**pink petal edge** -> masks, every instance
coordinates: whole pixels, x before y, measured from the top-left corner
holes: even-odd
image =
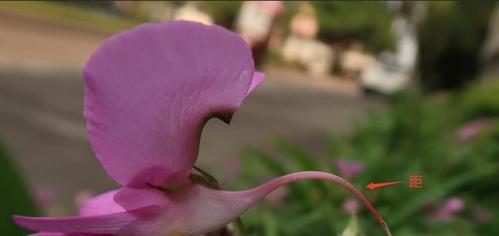
[[[114,197],[120,190],[113,190],[115,191],[110,191],[99,195],[89,199],[83,203],[81,207],[79,212],[79,216],[93,216],[110,214],[115,213],[123,212],[126,210],[114,201]]]
[[[124,213],[116,213],[107,215],[91,216],[58,217],[37,217],[13,216],[16,224],[28,229],[35,231],[46,232],[73,233],[83,233],[106,234],[115,234],[126,225],[133,221],[136,218],[131,214],[123,212]]]
[[[259,86],[262,81],[264,80],[265,76],[265,74],[261,72],[255,71],[253,75],[253,77],[249,88],[246,94],[248,96],[255,88]]]
[[[63,233],[68,233],[72,236],[91,234],[93,235],[98,234],[119,234],[121,229],[139,219],[145,218],[149,219],[151,214],[156,215],[155,211],[160,208],[162,213],[166,212],[169,201],[166,195],[159,191],[154,189],[134,189],[125,188],[118,190],[110,191],[92,198],[85,202],[80,210],[80,215],[71,217],[36,217],[14,216],[14,221],[19,225],[32,230],[40,231],[39,236],[45,235],[49,236],[54,235],[65,235]],[[48,233],[50,232],[59,232],[57,233]]]

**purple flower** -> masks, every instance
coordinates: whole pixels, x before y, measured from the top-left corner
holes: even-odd
[[[456,215],[463,209],[464,209],[464,203],[461,199],[456,197],[452,197],[452,198],[447,199],[444,203],[433,215],[433,219],[434,219],[438,221],[446,221],[450,220]]]
[[[263,74],[255,71],[250,49],[239,36],[220,27],[187,22],[171,22],[158,24],[146,24],[111,37],[91,56],[84,69],[85,87],[84,114],[92,148],[101,164],[121,188],[88,199],[81,208],[78,216],[66,217],[35,217],[15,216],[15,222],[42,235],[131,235],[138,236],[195,235],[208,233],[221,228],[238,217],[258,200],[282,185],[305,179],[323,179],[339,185],[352,192],[371,212],[389,236],[389,230],[383,220],[362,193],[344,179],[325,172],[299,172],[279,177],[252,189],[241,191],[221,191],[206,183],[209,177],[193,165],[197,158],[200,134],[204,124],[210,117],[217,117],[228,123],[232,115],[250,93],[264,78]]]
[[[475,120],[474,120],[465,124],[458,132],[457,137],[458,141],[462,143],[462,142],[466,142],[473,138],[474,137],[482,130],[490,127],[493,123],[493,119],[489,118],[483,118]]]
[[[338,159],[335,162],[337,170],[339,171],[340,175],[341,176],[347,179],[351,179],[353,178],[364,170],[364,165],[363,161],[359,160]]]
[[[358,209],[358,205],[357,201],[353,198],[349,198],[345,200],[343,204],[343,209],[348,213],[352,215],[356,214],[356,213]]]

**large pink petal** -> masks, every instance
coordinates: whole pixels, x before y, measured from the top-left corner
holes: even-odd
[[[120,184],[132,187],[141,188],[147,184],[164,186],[182,179],[187,179],[198,152],[200,133],[203,125],[209,117],[217,116],[228,122],[231,116],[247,95],[263,78],[260,74],[254,74],[254,67],[250,50],[243,40],[235,34],[220,27],[187,22],[170,22],[158,24],[148,23],[111,37],[94,53],[87,63],[84,70],[85,84],[85,105],[84,114],[93,149],[101,163],[112,177]]]

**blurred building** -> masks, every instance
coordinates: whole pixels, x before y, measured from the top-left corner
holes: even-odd
[[[202,23],[207,25],[211,25],[215,23],[212,17],[206,13],[199,9],[199,7],[198,3],[194,2],[186,2],[184,5],[176,10],[174,16],[174,20],[181,20],[192,21]]]
[[[281,1],[245,1],[242,5],[236,23],[236,30],[248,43],[252,48],[254,58],[257,65],[261,64],[263,57],[267,50],[268,43],[274,27],[276,20],[284,11],[284,6]]]
[[[282,55],[285,61],[292,63],[298,63],[304,66],[311,75],[318,76],[324,76],[329,74],[331,66],[333,63],[333,51],[328,45],[316,39],[319,27],[313,6],[308,3],[303,3],[296,14],[292,18],[290,24],[290,34],[284,44],[282,51]]]
[[[366,51],[363,44],[360,42],[354,42],[345,49],[341,50],[342,51],[338,59],[338,64],[342,75],[347,78],[351,79],[358,80],[362,73],[363,73],[370,68],[377,62],[375,56],[367,52]]]

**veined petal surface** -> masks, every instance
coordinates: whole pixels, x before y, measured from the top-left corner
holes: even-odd
[[[167,195],[155,189],[136,189],[125,188],[118,190],[110,191],[92,198],[86,201],[81,208],[79,216],[65,217],[34,217],[14,216],[15,222],[19,225],[35,231],[41,231],[34,236],[83,236],[120,235],[120,231],[127,225],[137,221],[143,220],[147,221],[160,215],[159,213],[167,210],[169,202]]]
[[[126,225],[133,221],[136,217],[132,213],[126,212],[116,213],[107,215],[91,216],[56,217],[36,217],[14,216],[14,221],[19,225],[23,227],[34,231],[45,232],[74,233],[108,234],[115,234]]]
[[[113,190],[115,191],[110,191],[99,195],[89,199],[84,202],[79,211],[79,216],[92,216],[109,214],[121,212],[125,211],[125,209],[114,201],[114,197],[120,190]]]
[[[228,122],[233,113],[252,89],[263,79],[263,74],[255,74],[253,61],[249,47],[239,36],[218,26],[210,26],[189,22],[169,22],[167,23],[148,23],[116,35],[107,40],[90,58],[84,69],[85,93],[84,115],[86,119],[92,147],[98,159],[110,175],[121,185],[137,188],[142,188],[148,185],[163,186],[187,178],[197,157],[200,133],[203,125],[211,117],[216,116]]]

